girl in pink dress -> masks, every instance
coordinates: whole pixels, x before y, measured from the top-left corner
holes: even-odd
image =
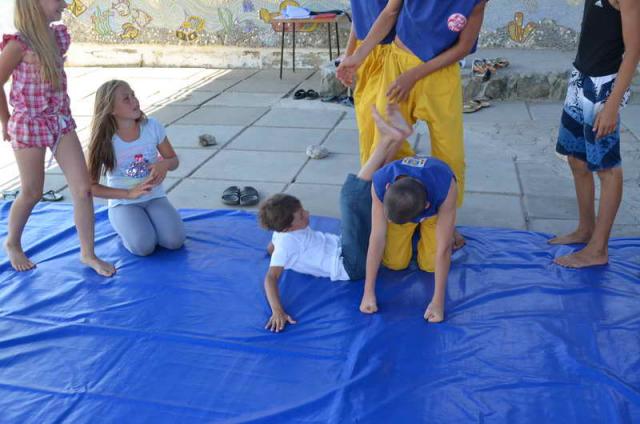
[[[89,175],[79,139],[75,131],[76,125],[71,115],[66,76],[63,66],[64,56],[70,45],[70,38],[65,26],[51,24],[60,20],[66,5],[65,0],[16,0],[14,20],[18,33],[4,36],[0,42],[0,122],[4,140],[11,142],[20,173],[21,189],[10,210],[8,234],[4,245],[14,270],[25,271],[36,267],[23,251],[21,241],[22,233],[33,208],[42,196],[44,181],[44,165],[46,148],[50,148],[66,178],[74,201],[74,217],[81,245],[81,261],[101,275],[110,276],[115,272],[114,266],[99,259],[94,253],[94,216]],[[14,112],[10,115],[6,97],[2,86],[12,77],[10,100]]]

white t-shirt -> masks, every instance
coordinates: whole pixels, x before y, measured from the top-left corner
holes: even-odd
[[[334,281],[340,280],[344,281],[351,280],[344,267],[341,252],[340,238],[334,234],[315,231],[307,227],[300,230],[289,232],[274,232],[272,239],[274,250],[271,257],[270,266],[294,270],[294,271],[319,277],[327,277]]]
[[[139,138],[133,141],[124,141],[117,134],[113,136],[112,142],[116,159],[115,167],[112,173],[108,171],[106,185],[113,188],[124,189],[129,189],[142,182],[149,177],[150,171],[148,167],[158,161],[158,152],[157,147],[166,137],[166,131],[162,124],[152,118],[148,118],[145,124],[141,124]],[[109,208],[121,204],[130,204],[144,202],[149,200],[166,196],[163,186],[161,184],[156,186],[148,193],[136,199],[109,199]]]

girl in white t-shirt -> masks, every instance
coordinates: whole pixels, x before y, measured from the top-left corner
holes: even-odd
[[[102,85],[96,93],[95,106],[89,150],[89,169],[92,182],[92,192],[94,196],[109,199],[109,220],[128,250],[135,255],[144,256],[151,254],[158,245],[168,249],[178,249],[183,245],[185,238],[184,226],[179,214],[167,199],[162,183],[168,172],[176,169],[179,163],[178,158],[167,137],[164,127],[155,119],[146,117],[140,109],[139,102],[129,85],[125,81],[113,80]],[[100,182],[101,175],[106,177],[104,184]]]

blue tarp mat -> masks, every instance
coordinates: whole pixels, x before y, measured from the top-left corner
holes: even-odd
[[[118,265],[117,277],[104,280],[77,262],[79,250],[69,205],[52,204],[36,208],[25,234],[25,244],[38,269],[22,275],[9,270],[6,255],[0,257],[0,423],[138,423],[255,423],[623,423],[640,422],[640,239],[618,239],[611,242],[611,265],[587,271],[565,270],[551,264],[553,257],[570,251],[568,247],[547,247],[545,235],[511,230],[463,228],[469,244],[455,255],[447,292],[447,321],[440,325],[427,324],[421,317],[433,289],[433,276],[412,269],[402,272],[382,271],[378,284],[379,313],[369,317],[358,312],[363,282],[336,283],[290,272],[285,273],[280,288],[286,309],[299,323],[276,335],[263,329],[270,312],[261,287],[269,261],[264,249],[271,236],[258,228],[254,214],[224,211],[183,210],[188,236],[186,247],[176,252],[160,250],[147,259],[128,255],[109,225],[105,209],[97,211],[97,252]],[[313,217],[313,228],[337,232],[338,220]],[[9,203],[0,204],[0,235],[5,238]]]

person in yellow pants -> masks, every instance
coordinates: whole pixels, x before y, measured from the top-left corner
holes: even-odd
[[[392,27],[384,38],[380,40],[356,71],[354,93],[353,91],[356,119],[358,128],[360,164],[365,164],[373,152],[372,148],[376,132],[376,127],[371,115],[371,108],[376,102],[381,85],[381,78],[390,45],[395,36],[395,31]],[[345,57],[352,55],[360,46],[380,13],[386,6],[388,0],[351,0],[353,22]],[[406,141],[401,147],[396,157],[412,156],[414,152]],[[354,82],[352,78],[342,81],[347,86],[352,86]]]

